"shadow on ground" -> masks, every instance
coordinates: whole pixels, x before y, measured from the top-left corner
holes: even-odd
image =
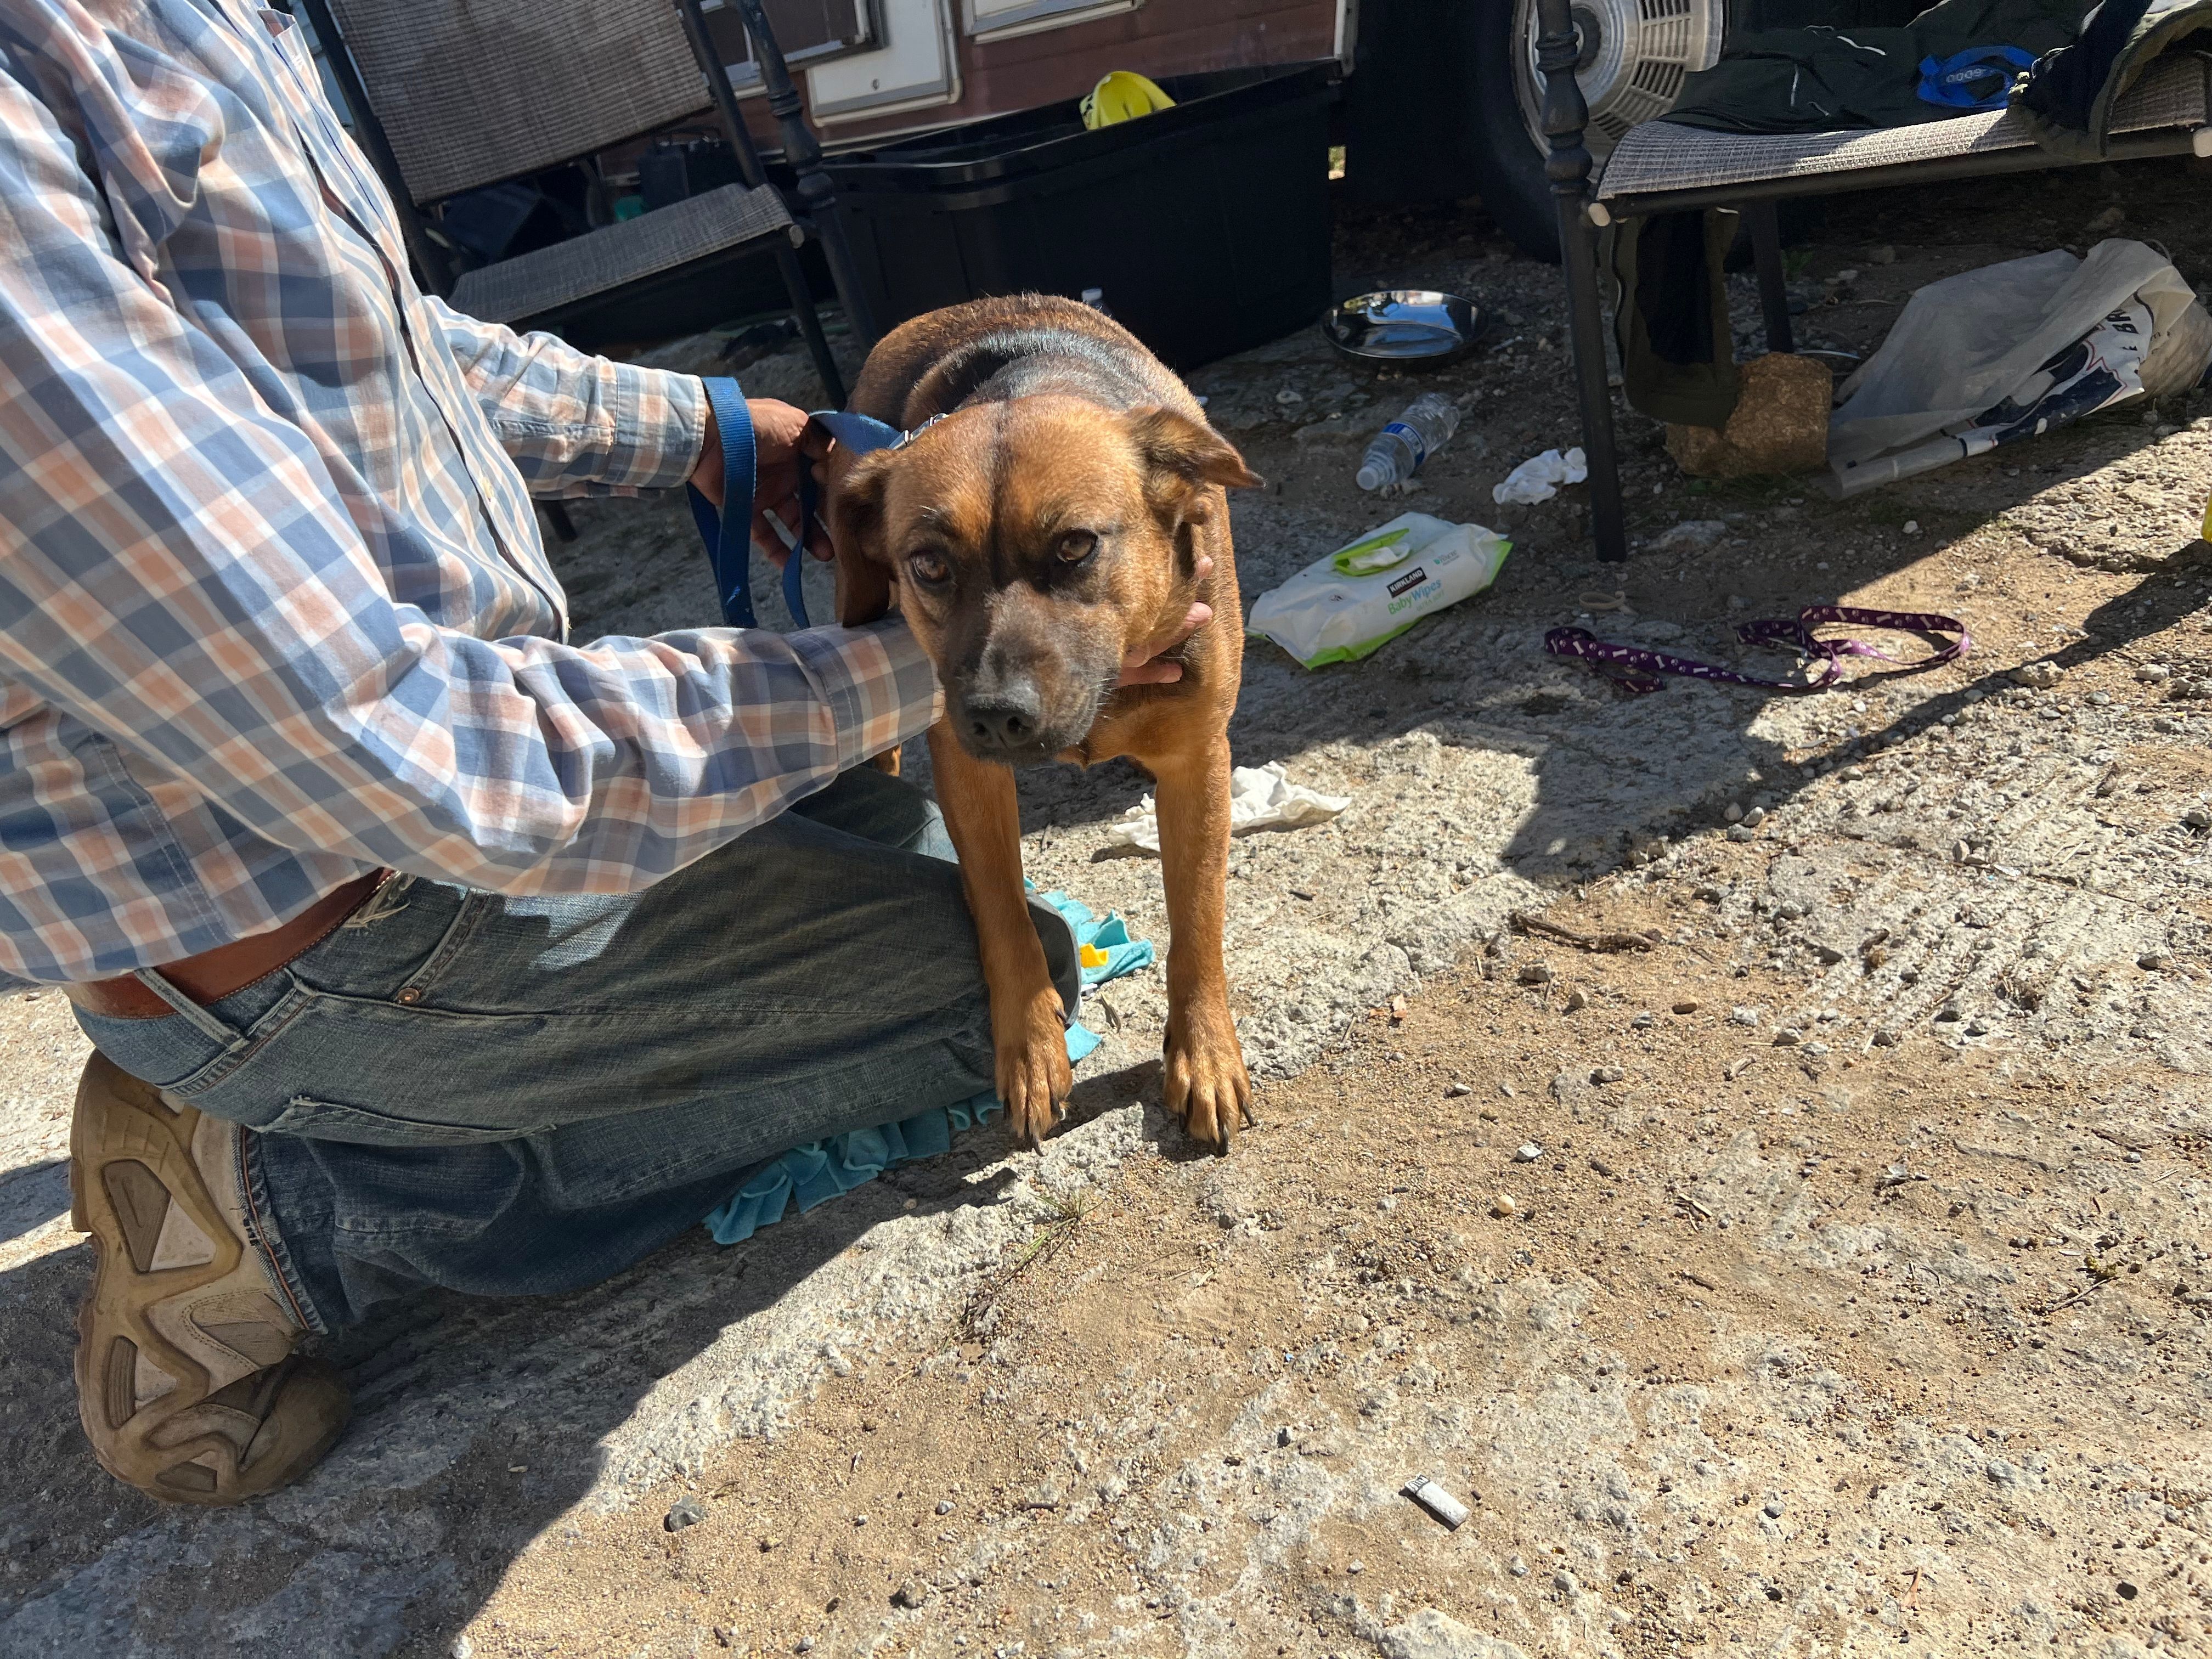
[[[74,1417],[75,1310],[92,1273],[89,1244],[58,1249],[0,1276],[0,1305],[10,1332],[8,1437],[11,1498],[4,1537],[12,1606],[0,1611],[0,1650],[12,1656],[80,1654],[90,1646],[196,1656],[246,1646],[349,1655],[410,1649],[441,1655],[522,1547],[623,1479],[614,1443],[684,1369],[719,1345],[783,1349],[801,1357],[755,1396],[715,1401],[761,1432],[811,1392],[835,1333],[784,1328],[780,1306],[895,1217],[969,1231],[1013,1204],[1002,1129],[971,1133],[944,1157],[900,1168],[812,1213],[791,1216],[737,1247],[715,1246],[702,1229],[588,1291],[549,1299],[479,1300],[438,1291],[403,1296],[325,1346],[355,1391],[356,1419],[328,1460],[295,1488],[234,1510],[199,1510],[157,1504],[94,1468]],[[1081,1129],[1158,1086],[1156,1062],[1082,1079],[1060,1136],[1079,1144]],[[951,1249],[930,1315],[939,1321],[988,1284],[1003,1239],[985,1250]],[[1147,1128],[1170,1157],[1199,1156],[1153,1110]],[[1008,1215],[1002,1231],[1017,1237],[1034,1223]],[[646,1480],[668,1472],[648,1457]]]

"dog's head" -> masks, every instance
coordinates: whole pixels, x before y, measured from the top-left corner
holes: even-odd
[[[1259,484],[1236,451],[1206,424],[1163,407],[1115,411],[1071,396],[1041,395],[972,406],[933,424],[905,446],[860,457],[835,482],[829,518],[840,562],[841,618],[850,623],[883,611],[896,583],[902,611],[935,665],[957,738],[977,757],[1015,765],[1048,758],[1085,738],[1128,651],[1162,644],[1181,619],[1201,528],[1223,506],[1218,487]]]

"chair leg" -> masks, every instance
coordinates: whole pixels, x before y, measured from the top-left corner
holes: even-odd
[[[1591,503],[1592,531],[1601,560],[1625,562],[1627,547],[1598,283],[1596,233],[1589,218],[1589,178],[1594,163],[1583,139],[1589,111],[1575,76],[1579,47],[1569,0],[1539,0],[1539,65],[1544,76],[1543,125],[1551,149],[1546,169],[1557,202],[1570,309],[1570,335],[1574,356]]]
[[[795,249],[786,246],[778,249],[775,258],[793,306],[793,315],[822,380],[830,409],[844,409],[848,392],[822,329],[811,289]]]
[[[779,128],[785,162],[793,169],[802,212],[812,234],[821,240],[835,286],[855,343],[864,351],[871,349],[881,335],[866,299],[848,239],[835,211],[835,189],[823,164],[823,149],[803,115],[803,103],[759,0],[733,0],[758,58],[769,108]]]
[[[1771,199],[1746,206],[1759,287],[1769,351],[1787,354],[1794,351],[1794,337],[1790,319],[1778,222],[1778,204]]]
[[[573,543],[577,539],[578,532],[564,503],[556,500],[544,500],[538,503],[558,540],[563,544]]]

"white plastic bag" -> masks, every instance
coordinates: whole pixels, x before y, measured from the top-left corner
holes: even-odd
[[[1427,614],[1462,600],[1492,583],[1511,546],[1488,528],[1447,522],[1425,514],[1407,513],[1316,562],[1254,602],[1247,631],[1269,638],[1309,668],[1364,657]]]
[[[1555,447],[1520,464],[1492,491],[1496,504],[1533,504],[1553,499],[1560,485],[1583,483],[1589,475],[1584,451],[1577,447],[1562,453]]]
[[[1232,836],[1267,830],[1291,830],[1331,820],[1351,805],[1351,798],[1328,795],[1287,781],[1284,763],[1273,762],[1261,768],[1233,769],[1231,807]],[[1138,805],[1106,825],[1107,847],[1138,849],[1157,855],[1160,849],[1155,796],[1147,793]]]
[[[2054,426],[2142,391],[2145,356],[2161,356],[2165,339],[2191,327],[2194,293],[2165,255],[2141,242],[2116,238],[2096,245],[2082,260],[2060,250],[1971,270],[1924,287],[1912,295],[1883,345],[1842,387],[1844,401],[1831,417],[1828,450],[1835,493],[1847,495]],[[2082,362],[2069,362],[2078,344],[2089,347]]]

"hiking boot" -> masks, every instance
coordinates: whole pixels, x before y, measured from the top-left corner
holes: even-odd
[[[349,1395],[334,1367],[294,1353],[303,1331],[246,1233],[236,1163],[238,1127],[170,1098],[94,1053],[79,1085],[71,1137],[72,1222],[93,1239],[95,1279],[80,1312],[76,1365],[81,1420],[99,1463],[118,1480],[167,1500],[205,1504],[232,1504],[283,1486],[314,1464],[336,1440],[350,1415]]]

